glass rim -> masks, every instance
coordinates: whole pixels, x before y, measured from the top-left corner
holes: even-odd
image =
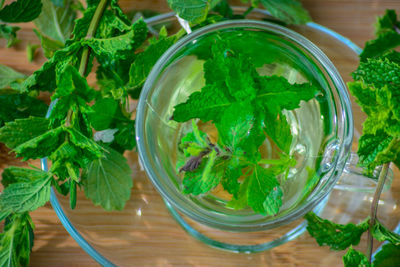
[[[147,108],[146,103],[153,84],[168,63],[181,48],[205,34],[225,29],[234,28],[249,28],[265,30],[281,35],[298,45],[312,55],[322,66],[327,73],[337,92],[340,100],[338,104],[341,109],[339,122],[337,135],[340,142],[339,150],[341,154],[334,163],[333,169],[336,169],[341,157],[346,157],[349,151],[353,135],[353,125],[351,107],[349,96],[345,85],[337,70],[327,56],[315,45],[310,41],[301,35],[287,28],[272,23],[261,21],[245,19],[246,20],[229,20],[205,26],[185,36],[167,50],[157,62],[151,71],[143,87],[137,108],[136,119],[136,139],[139,157],[148,177],[164,199],[170,203],[181,212],[194,220],[219,229],[223,229],[235,231],[257,231],[263,229],[267,229],[288,223],[300,217],[314,208],[333,188],[340,176],[331,177],[318,191],[323,193],[312,194],[312,199],[306,203],[300,204],[294,211],[284,215],[274,220],[269,220],[262,223],[258,222],[252,223],[232,222],[224,221],[216,217],[212,212],[205,213],[194,208],[187,204],[187,200],[182,195],[182,193],[170,195],[160,182],[148,159],[152,157],[141,137],[145,138],[145,115]]]

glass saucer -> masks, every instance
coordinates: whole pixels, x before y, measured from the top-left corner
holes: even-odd
[[[51,202],[53,207],[65,228],[84,250],[99,263],[104,266],[248,266],[281,264],[285,266],[326,266],[341,265],[342,252],[334,252],[325,247],[318,247],[317,243],[307,234],[302,235],[295,240],[265,252],[253,254],[232,253],[210,247],[192,237],[175,221],[162,199],[138,164],[137,153],[129,152],[126,156],[133,171],[134,186],[131,198],[126,205],[124,211],[108,212],[96,206],[84,196],[83,192],[78,193],[76,210],[69,209],[69,199],[51,191]],[[317,45],[332,61],[346,82],[351,80],[350,73],[358,66],[358,55],[362,50],[349,40],[329,29],[315,23],[310,23],[304,26],[291,27]],[[343,191],[338,189],[332,192],[322,213],[322,217],[334,220],[339,223],[358,222],[368,216],[372,193]],[[400,179],[394,178],[392,188],[383,194],[379,207],[379,219],[390,229],[396,228],[400,218]],[[169,22],[178,25],[173,13],[167,13],[145,20],[152,27]],[[358,139],[365,116],[357,105],[353,103],[353,112],[355,124],[355,140]],[[265,19],[267,15],[266,11],[254,9],[251,18]],[[42,160],[42,169],[47,169],[46,161]],[[397,168],[393,176],[400,176]],[[360,250],[365,250],[365,245],[359,245]],[[360,244],[366,244],[364,239]],[[356,149],[355,143],[352,150]],[[242,11],[239,7],[236,11]]]

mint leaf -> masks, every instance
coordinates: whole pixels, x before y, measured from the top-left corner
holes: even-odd
[[[5,38],[7,41],[7,48],[11,47],[20,41],[20,40],[17,39],[16,33],[20,28],[21,27],[13,26],[9,26],[5,24],[0,24],[0,38]]]
[[[27,22],[31,21],[37,17],[38,17],[41,12],[42,5],[41,0],[17,0],[8,5],[4,7],[0,10],[0,20],[7,22],[13,23],[20,22]]]
[[[24,168],[11,166],[3,170],[1,182],[5,188],[9,186],[11,184],[23,182],[28,182],[33,181],[39,179],[43,179],[49,175],[45,172],[39,170],[31,169]]]
[[[84,155],[88,157],[99,158],[103,156],[103,148],[95,142],[92,139],[85,136],[79,131],[73,128],[67,128],[66,130],[69,134],[70,143],[78,147],[84,151]]]
[[[255,122],[255,118],[253,108],[251,105],[250,101],[246,102],[238,102],[233,104],[226,109],[221,118],[221,122],[216,124],[218,131],[219,135],[219,139],[218,141],[227,146],[233,150],[239,147],[243,147],[245,142],[254,126]]]
[[[122,210],[130,197],[131,189],[133,185],[132,172],[126,160],[122,155],[110,148],[105,148],[108,152],[104,153],[104,157],[95,160],[90,163],[87,169],[82,176],[82,181],[86,197],[92,200],[95,205],[101,205],[106,210]]]
[[[35,29],[34,30],[35,34],[37,35],[40,40],[43,51],[46,58],[51,58],[57,50],[59,50],[63,48],[64,46],[65,45],[61,42],[57,40],[52,39],[41,33]]]
[[[41,36],[45,36],[46,38],[62,44],[64,44],[71,34],[74,25],[74,21],[76,17],[76,12],[72,8],[73,1],[69,0],[65,0],[65,6],[60,7],[53,4],[51,0],[41,0],[43,5],[42,9],[42,13],[34,20],[34,23],[38,29]]]
[[[205,122],[211,120],[218,122],[221,116],[226,108],[231,105],[231,102],[224,93],[216,87],[212,85],[207,85],[202,88],[200,92],[195,92],[189,96],[188,100],[184,103],[179,104],[174,107],[173,120],[180,122],[184,122],[194,118],[198,118]]]
[[[233,11],[227,0],[221,0],[213,9],[213,11],[221,15],[222,17],[227,18],[233,18]]]
[[[3,233],[0,234],[0,266],[29,266],[29,260],[30,254],[32,250],[33,244],[33,235],[34,225],[31,218],[28,213],[24,213],[20,214],[14,214],[9,216],[6,220]]]
[[[353,73],[353,77],[358,82],[349,83],[349,88],[351,92],[357,99],[357,103],[361,106],[363,111],[367,113],[368,117],[364,124],[363,131],[363,135],[359,141],[359,154],[361,164],[367,167],[370,172],[378,165],[392,161],[396,163],[400,152],[397,146],[397,139],[400,134],[400,110],[398,106],[400,98],[397,94],[397,89],[400,85],[400,66],[394,62],[390,62],[388,58],[379,58],[375,59],[369,59],[365,62],[361,62],[359,68]]]
[[[365,61],[369,58],[379,57],[380,56],[384,55],[387,51],[392,49],[400,45],[400,34],[393,30],[392,31],[388,31],[383,33],[377,37],[378,38],[370,41],[367,41],[363,50],[361,54],[360,55],[360,59],[361,61]]]
[[[182,18],[190,22],[194,23],[198,23],[205,20],[209,10],[210,10],[221,0],[167,0],[170,7]]]
[[[235,194],[232,199],[227,203],[227,207],[232,208],[238,210],[248,207],[248,199],[247,194],[249,186],[250,179],[245,179],[240,185],[240,186],[236,196]]]
[[[389,147],[393,139],[393,138],[380,130],[375,133],[377,134],[364,134],[360,137],[359,141],[359,145],[357,153],[360,157],[359,160],[360,164],[367,167],[372,170],[377,166],[386,162],[378,161],[378,156],[390,151]],[[396,160],[397,156],[396,154],[392,159],[387,159],[390,161]]]
[[[362,253],[350,247],[346,254],[343,257],[344,266],[347,267],[370,267],[371,265],[368,260],[366,256]]]
[[[86,36],[91,21],[94,15],[95,11],[97,7],[97,4],[91,6],[88,2],[88,7],[83,12],[82,17],[76,20],[75,23],[74,27],[72,31],[72,35],[73,37],[69,40],[66,41],[66,46],[68,46],[82,39]]]
[[[272,114],[266,113],[266,120],[265,118],[266,124],[264,129],[267,134],[275,143],[281,150],[287,154],[289,154],[290,150],[290,145],[291,147],[293,137],[291,132],[289,122],[288,124],[286,116],[281,113],[273,117]]]
[[[35,44],[31,44],[29,42],[26,48],[27,58],[29,62],[33,62],[37,48],[39,48],[39,45]]]
[[[87,45],[92,48],[94,52],[98,58],[105,58],[109,60],[116,59],[123,59],[127,57],[123,52],[134,50],[140,46],[143,43],[147,36],[147,27],[146,23],[142,20],[138,20],[132,25],[132,29],[126,33],[118,36],[106,38],[90,38],[82,41],[82,45]]]
[[[237,101],[252,100],[256,97],[256,91],[254,77],[259,76],[250,62],[238,55],[238,58],[228,57],[225,60],[225,65],[227,68],[226,84],[228,88],[230,95],[234,97]]]
[[[21,213],[34,210],[48,202],[50,198],[50,189],[52,178],[50,174],[43,175],[42,172],[37,172],[35,176],[30,181],[13,183],[4,189],[0,197],[0,209],[2,212],[13,213]]]
[[[251,176],[249,178],[249,183],[247,191],[247,201],[249,206],[256,212],[265,215],[274,215],[278,213],[279,209],[282,204],[282,191],[280,185],[275,176],[275,173],[270,169],[265,169],[257,165],[256,165]]]
[[[21,91],[26,92],[33,91],[33,90],[53,92],[57,86],[57,76],[62,76],[63,73],[66,67],[77,62],[78,59],[77,54],[81,46],[78,42],[55,52],[53,57],[43,64],[43,66],[26,79],[22,85]]]
[[[352,75],[354,80],[358,81],[362,81],[366,84],[375,88],[378,89],[384,90],[383,87],[387,86],[389,91],[394,90],[400,86],[400,66],[393,62],[391,62],[387,59],[379,59],[369,59],[365,62],[361,62],[358,68]]]
[[[56,125],[64,120],[70,108],[74,107],[75,111],[79,106],[85,106],[87,102],[89,102],[93,100],[96,94],[96,93],[88,84],[86,79],[79,74],[78,70],[70,65],[67,65],[64,70],[62,75],[57,83],[57,87],[52,97],[53,100],[58,99],[56,104],[55,104],[51,114],[49,117],[52,125]]]
[[[193,171],[189,171],[185,172],[185,175],[182,183],[184,188],[183,192],[187,194],[199,195],[207,192],[216,186],[217,186],[220,181],[221,177],[213,172],[212,169],[215,163],[216,159],[217,152],[214,150],[212,150],[208,157],[204,157],[201,162],[200,166]]]
[[[303,8],[301,2],[297,0],[259,0],[264,7],[271,13],[271,15],[289,24],[304,24],[312,20],[310,16],[306,9]]]
[[[383,245],[381,249],[375,256],[373,264],[374,267],[390,267],[398,265],[400,261],[400,246],[397,245],[397,246],[390,243]]]
[[[208,146],[208,139],[207,134],[199,130],[197,124],[192,119],[192,127],[193,131],[188,133],[180,139],[179,147],[184,153],[185,158],[186,157],[197,156],[202,152],[206,150]]]
[[[394,30],[400,27],[400,23],[397,19],[397,14],[396,16],[395,10],[391,10],[387,9],[384,16],[380,17],[377,18],[377,21],[375,25],[375,34],[378,36],[386,32]]]
[[[260,84],[260,88],[257,94],[257,102],[264,107],[265,110],[274,114],[278,114],[282,109],[291,110],[301,107],[299,105],[301,101],[308,101],[315,97],[315,96],[319,91],[316,86],[314,86],[308,83],[298,84],[291,84],[283,77],[277,76],[262,76],[257,80]]]
[[[8,148],[14,149],[20,145],[32,139],[45,134],[48,130],[49,124],[49,120],[45,118],[37,117],[31,117],[24,119],[16,119],[15,121],[6,123],[4,127],[0,128],[0,142],[4,143]]]
[[[310,235],[315,238],[320,246],[328,245],[331,249],[336,250],[344,250],[352,245],[356,245],[360,242],[360,238],[363,233],[368,230],[369,224],[369,219],[366,220],[356,225],[351,223],[345,225],[339,224],[334,223],[328,220],[323,219],[319,217],[314,213],[310,212],[305,215],[305,219],[307,220],[308,224],[307,229]]]
[[[63,127],[57,127],[59,128],[49,130],[43,134],[33,138],[17,146],[13,150],[17,155],[19,157],[23,157],[23,160],[43,158],[51,154],[63,141],[65,137],[65,133]]]
[[[392,243],[392,244],[396,246],[400,246],[400,235],[397,234],[389,230],[383,225],[378,221],[377,220],[373,228],[372,233],[373,237],[379,241],[383,242],[384,241],[388,241]]]
[[[132,150],[136,145],[135,124],[135,120],[125,120],[124,122],[120,122],[116,124],[117,131],[114,138],[115,142],[110,145],[113,148],[121,152],[121,154],[123,150]]]
[[[92,111],[88,114],[89,120],[94,129],[98,131],[104,130],[106,129],[113,128],[113,122],[118,121],[127,121],[128,119],[124,117],[120,110],[118,102],[111,98],[103,98],[96,101],[96,102],[92,107]]]
[[[152,38],[150,45],[146,48],[147,49],[138,55],[130,67],[129,76],[130,94],[136,98],[139,96],[140,90],[144,83],[148,75],[153,67],[157,61],[167,49],[179,39],[179,33],[168,37],[159,36],[161,37],[157,40]]]
[[[4,95],[0,95],[0,127],[4,126],[5,123],[12,121],[16,119],[25,118],[29,116],[29,115],[37,117],[44,117],[48,108],[46,104],[40,100],[36,99],[24,94],[6,94]]]
[[[25,75],[12,69],[12,68],[0,64],[0,89],[4,88],[10,85],[14,82],[25,79],[26,77]]]
[[[241,185],[238,180],[243,174],[242,171],[242,167],[240,164],[240,160],[236,159],[238,158],[233,157],[233,158],[224,164],[221,164],[222,171],[221,176],[222,176],[221,183],[223,187],[228,193],[232,194],[234,198],[238,197],[240,193]],[[245,205],[246,206],[247,204],[247,199]],[[244,192],[244,196],[246,195]]]

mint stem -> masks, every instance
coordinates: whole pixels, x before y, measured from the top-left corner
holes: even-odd
[[[368,257],[370,264],[372,259],[373,240],[372,231],[376,221],[378,205],[381,194],[385,183],[387,178],[387,175],[390,163],[387,163],[382,166],[382,169],[379,176],[377,188],[376,188],[371,206],[369,226],[368,232],[368,236],[367,259]]]
[[[86,38],[90,38],[94,37],[96,31],[100,20],[105,9],[108,3],[108,0],[101,0],[97,7],[92,19],[89,25],[88,31],[86,37]],[[79,69],[79,73],[83,76],[85,75],[88,63],[89,57],[89,48],[85,47],[82,53]]]

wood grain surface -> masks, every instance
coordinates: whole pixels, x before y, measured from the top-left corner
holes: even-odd
[[[108,255],[114,255],[115,262],[125,266],[341,266],[342,252],[333,252],[326,248],[321,248],[306,234],[282,246],[263,253],[246,255],[217,251],[191,239],[168,214],[158,195],[150,185],[144,181],[144,174],[138,174],[133,192],[145,192],[141,195],[134,193],[126,211],[120,213],[106,214],[80,196],[77,210],[67,213],[86,237],[94,242],[98,241],[98,250]],[[376,15],[382,15],[387,8],[395,9],[400,13],[400,0],[303,0],[304,5],[309,11],[314,21],[330,28],[347,37],[362,47],[364,42],[373,37],[373,25]],[[51,206],[48,204],[32,213],[35,226],[35,242],[31,258],[31,266],[99,266],[92,258],[82,250],[61,224]],[[0,62],[28,75],[40,67],[45,60],[40,50],[33,64],[27,61],[25,50],[28,43],[40,43],[32,31],[33,23],[19,24],[22,29],[17,33],[22,42],[15,47],[6,49],[4,40],[0,40]],[[141,205],[145,206],[148,200],[144,199],[144,194],[154,202],[147,218],[154,218],[149,221],[142,219],[139,227],[132,237],[126,238],[126,243],[121,243],[122,238],[121,233],[127,230],[124,221],[130,224],[136,219]],[[165,0],[119,1],[125,10],[139,9],[151,9],[163,12],[169,11]],[[387,214],[394,214],[400,219],[397,203],[393,199],[400,199],[400,187],[397,182],[387,198],[385,207],[381,212]],[[9,157],[4,156],[5,150],[0,148],[0,168],[17,163]],[[106,218],[114,218],[112,226],[100,223]],[[343,214],[352,210],[342,207],[337,212]],[[135,164],[135,155],[130,155],[131,164]],[[131,243],[135,239],[142,240],[143,244]],[[359,125],[361,120],[357,112],[356,121]],[[179,255],[187,253],[188,246],[192,246],[188,255]],[[119,261],[118,257],[126,257],[126,261]],[[338,192],[337,199],[344,198]],[[94,216],[81,216],[88,213]],[[61,204],[66,201],[60,198]],[[157,223],[156,229],[151,227]],[[125,218],[118,224],[121,217]],[[349,73],[351,69],[343,71]],[[398,176],[397,169],[394,176]]]

